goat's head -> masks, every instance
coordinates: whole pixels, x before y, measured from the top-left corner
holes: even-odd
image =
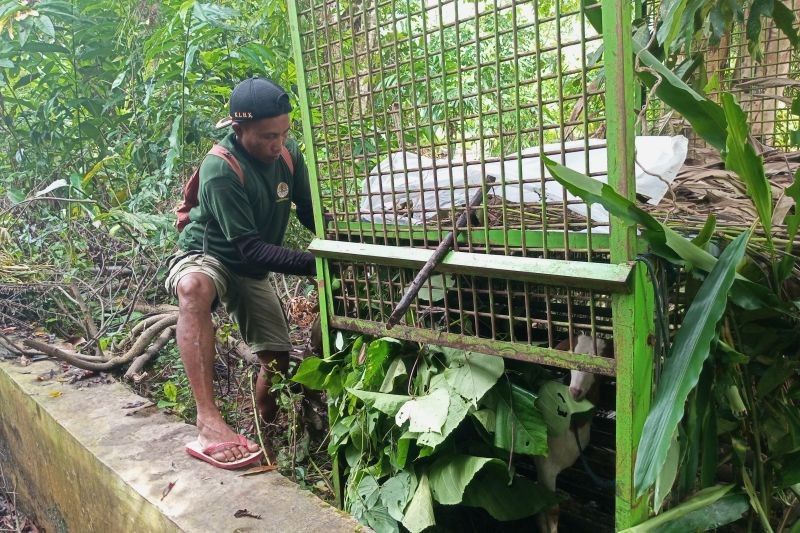
[[[577,337],[572,351],[575,353],[595,355],[600,355],[608,357],[612,355],[613,351],[613,343],[604,339],[598,338],[593,338],[587,335],[582,334]],[[588,372],[574,369],[570,373],[570,383],[569,387],[570,393],[574,400],[578,401],[584,399],[590,390],[597,382],[597,375]],[[568,342],[565,349],[569,349]]]

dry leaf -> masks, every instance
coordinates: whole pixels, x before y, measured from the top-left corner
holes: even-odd
[[[162,491],[161,500],[163,500],[169,494],[175,485],[177,481],[178,480],[171,482],[165,487],[166,488]]]
[[[239,509],[241,510],[237,510],[234,514],[234,517],[239,518],[245,517],[249,517],[257,519],[262,519],[261,515],[258,515],[250,513],[247,509]]]
[[[61,391],[51,391],[49,394],[50,397],[55,398],[59,397],[63,394],[62,393]]]

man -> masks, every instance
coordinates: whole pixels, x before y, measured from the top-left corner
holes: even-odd
[[[179,300],[177,343],[197,405],[198,440],[187,445],[187,453],[222,468],[237,468],[261,460],[261,451],[258,445],[235,433],[224,421],[214,402],[212,381],[215,355],[215,342],[211,311],[220,302],[239,326],[242,336],[263,364],[257,379],[255,394],[258,414],[265,423],[274,423],[277,412],[276,399],[269,389],[272,376],[277,372],[285,374],[288,368],[288,352],[291,348],[286,319],[275,291],[267,276],[270,272],[301,275],[315,275],[315,261],[310,253],[288,249],[281,246],[287,226],[291,202],[295,204],[300,222],[313,233],[314,225],[307,168],[295,142],[285,144],[293,161],[294,173],[282,153],[289,131],[291,106],[286,91],[271,81],[258,77],[245,80],[235,87],[230,98],[230,116],[217,126],[231,125],[233,131],[219,143],[233,155],[243,171],[242,180],[224,158],[207,156],[200,167],[198,205],[189,211],[189,221],[179,238],[180,253],[171,260],[166,286]]]

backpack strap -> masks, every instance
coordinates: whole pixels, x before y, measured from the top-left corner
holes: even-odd
[[[244,173],[238,161],[232,153],[221,145],[214,144],[207,154],[214,155],[223,159],[232,169],[239,179],[241,184],[244,185]]]
[[[294,176],[294,163],[291,154],[286,147],[287,146],[282,146],[281,153],[280,155],[286,164],[288,168],[291,175]]]

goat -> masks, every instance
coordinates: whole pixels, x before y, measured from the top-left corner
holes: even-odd
[[[591,430],[591,418],[579,423],[573,423],[568,431],[561,435],[548,435],[548,455],[535,457],[538,479],[541,484],[554,492],[556,487],[556,479],[560,472],[574,464],[588,444]],[[586,371],[571,370],[569,387],[570,395],[577,401],[586,398],[596,405],[599,389],[597,376]],[[613,356],[613,346],[611,342],[599,338],[595,339],[582,334],[577,337],[572,353]],[[557,533],[558,529],[559,507],[556,505],[541,512],[538,517],[539,533]],[[569,351],[570,347],[569,338],[556,345],[556,350]]]

